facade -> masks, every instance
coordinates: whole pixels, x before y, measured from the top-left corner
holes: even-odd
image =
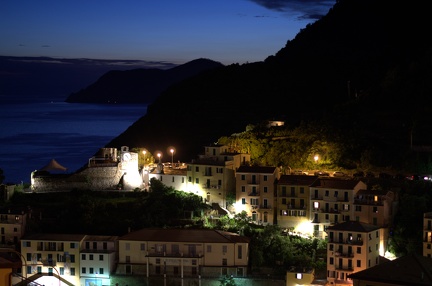
[[[107,236],[87,235],[84,239],[80,255],[80,285],[110,285],[110,277],[115,271],[118,258],[117,252],[118,248],[118,236]]]
[[[227,275],[232,275],[236,277],[243,277],[247,275],[249,238],[232,233],[213,230],[199,229],[142,229],[119,237],[119,261],[117,269],[117,274],[129,275],[134,274],[150,276],[193,277],[204,275],[208,277],[223,277]]]
[[[80,234],[35,234],[26,236],[21,239],[21,253],[25,260],[25,268],[22,275],[29,279],[35,279],[34,281],[43,285],[51,285],[53,280],[58,282],[60,286],[69,285],[80,285],[80,255],[85,236]]]
[[[250,162],[250,155],[241,153],[231,152],[228,146],[215,144],[217,145],[206,146],[204,155],[200,155],[198,159],[194,160],[187,165],[187,175],[188,191],[204,198],[205,201],[210,204],[217,204],[225,209],[227,205],[227,194],[230,193],[235,194],[235,186],[236,188],[235,175],[236,169],[242,165],[248,165]]]
[[[326,231],[329,226],[354,219],[354,205],[353,207],[354,198],[359,190],[367,189],[367,185],[362,181],[348,179],[334,178],[327,178],[321,177],[312,184],[310,188],[312,213],[313,235],[322,239],[326,237]]]
[[[432,256],[432,212],[426,212],[428,213],[424,213],[423,220],[423,256],[431,258]]]
[[[252,220],[253,222],[263,224],[275,224],[275,219],[274,215],[275,211],[275,189],[276,183],[280,176],[279,168],[275,167],[251,166],[240,166],[236,172],[236,212],[239,213],[245,211]]]
[[[277,184],[277,224],[284,228],[287,228],[298,232],[312,235],[313,229],[311,222],[312,212],[310,191],[310,187],[318,178],[317,176],[297,175],[282,175]]]
[[[174,166],[168,167],[162,164],[158,164],[156,168],[149,173],[148,174],[148,182],[146,182],[146,186],[152,178],[156,179],[162,182],[165,186],[170,187],[176,190],[181,191],[187,191],[187,167],[185,164],[179,165],[179,167]]]
[[[9,247],[14,246],[19,250],[20,241],[21,237],[25,234],[28,216],[28,210],[20,208],[0,208],[0,243],[1,247]]]
[[[380,238],[382,235],[382,227],[372,225],[356,221],[347,221],[331,226],[327,229],[328,234],[327,255],[327,280],[330,285],[344,285],[353,283],[348,275],[367,269],[379,264],[379,254]]]

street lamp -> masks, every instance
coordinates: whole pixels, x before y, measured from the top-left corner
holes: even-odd
[[[317,162],[319,158],[319,156],[317,155],[315,155],[314,158],[315,163],[317,163]]]
[[[159,163],[161,163],[161,153],[157,153],[157,155],[159,159]]]
[[[170,150],[172,157],[172,168],[173,166],[173,158],[174,150],[172,147]]]

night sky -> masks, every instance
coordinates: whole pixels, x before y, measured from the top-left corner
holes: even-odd
[[[167,0],[155,1],[139,0],[117,1],[108,0],[84,1],[24,0],[20,1],[6,0],[0,4],[0,56],[42,56],[64,58],[123,59],[157,61],[165,61],[180,64],[199,58],[206,58],[226,64],[263,61],[267,57],[276,53],[303,28],[327,13],[336,1],[321,0],[311,1],[294,0],[276,1],[258,0]]]

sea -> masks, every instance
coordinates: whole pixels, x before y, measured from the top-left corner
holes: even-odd
[[[31,172],[41,169],[53,159],[68,169],[62,173],[72,173],[87,164],[89,159],[101,148],[108,144],[111,140],[121,134],[138,119],[146,114],[147,105],[141,104],[94,104],[68,103],[60,96],[15,96],[0,95],[0,168],[3,172],[4,179],[3,183],[9,184],[23,184],[30,183]]]

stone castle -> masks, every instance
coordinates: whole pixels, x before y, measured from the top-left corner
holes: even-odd
[[[31,190],[34,192],[51,192],[81,190],[133,190],[143,188],[143,180],[139,170],[138,161],[138,154],[130,151],[127,146],[122,146],[119,151],[115,148],[101,148],[97,154],[89,159],[88,164],[72,174],[52,174],[48,171],[42,170],[37,170],[31,173]]]

